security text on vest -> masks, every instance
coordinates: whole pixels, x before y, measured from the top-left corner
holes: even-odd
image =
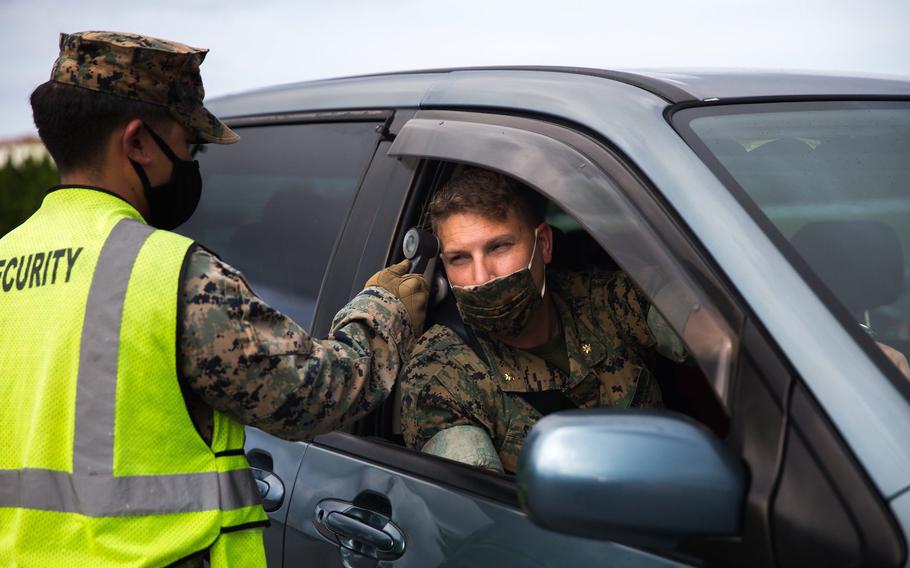
[[[60,283],[69,283],[73,268],[84,247],[55,249],[47,252],[37,252],[5,259],[0,259],[0,289],[4,292],[20,291],[24,289],[35,288]]]

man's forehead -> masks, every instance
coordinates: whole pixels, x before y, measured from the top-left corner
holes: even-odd
[[[442,245],[443,252],[480,246],[493,240],[511,236],[520,236],[532,229],[520,221],[517,215],[508,214],[505,218],[495,218],[473,213],[453,213],[441,221],[438,226],[438,236]]]

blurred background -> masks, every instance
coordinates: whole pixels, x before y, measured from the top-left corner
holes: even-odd
[[[88,30],[130,31],[170,39],[211,50],[201,71],[209,97],[275,84],[376,72],[462,66],[511,65],[563,65],[615,69],[746,68],[832,71],[910,77],[910,0],[706,0],[698,2],[647,0],[632,3],[600,0],[521,1],[469,0],[336,0],[332,2],[307,0],[148,0],[141,2],[94,0],[0,0],[0,236],[19,224],[38,207],[46,189],[58,182],[56,170],[36,136],[28,100],[31,90],[47,79],[58,48],[58,33]]]

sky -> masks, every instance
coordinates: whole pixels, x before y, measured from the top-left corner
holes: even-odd
[[[497,0],[253,0],[66,0],[0,0],[0,140],[34,133],[28,98],[34,88],[47,79],[58,50],[58,33],[88,30],[131,31],[211,49],[201,70],[208,98],[275,84],[386,71],[480,65],[562,65],[622,69],[745,68],[783,70],[833,71],[910,77],[910,0],[700,0],[694,3],[677,0]]]

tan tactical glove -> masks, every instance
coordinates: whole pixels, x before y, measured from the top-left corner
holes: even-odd
[[[421,274],[408,274],[410,260],[406,260],[381,270],[375,274],[366,282],[365,287],[379,287],[384,289],[399,298],[407,310],[416,337],[422,334],[428,299],[428,285]]]

